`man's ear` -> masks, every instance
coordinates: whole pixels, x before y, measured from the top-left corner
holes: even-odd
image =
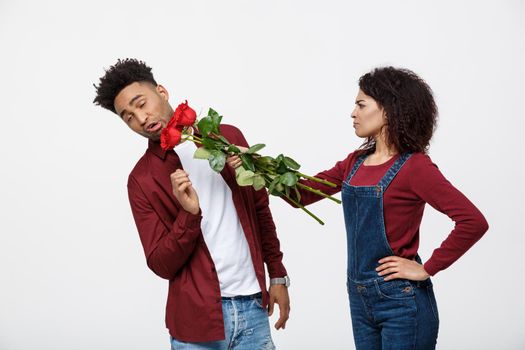
[[[158,84],[156,88],[156,91],[163,97],[165,101],[168,101],[169,97],[169,94],[167,90],[162,85]]]

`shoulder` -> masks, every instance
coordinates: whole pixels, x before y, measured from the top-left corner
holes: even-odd
[[[353,166],[356,162],[361,156],[366,156],[367,152],[368,151],[364,150],[358,149],[348,154],[348,155],[342,162],[348,166]]]
[[[240,129],[235,126],[228,124],[221,124],[220,129],[221,135],[223,135],[230,143],[235,144],[242,146],[246,146],[247,142],[243,134]]]
[[[364,150],[356,150],[350,153],[349,153],[345,159],[341,160],[336,163],[335,168],[338,169],[339,173],[341,177],[345,177],[349,174],[356,162],[361,156],[366,155],[366,151]]]
[[[242,135],[242,133],[240,129],[233,125],[227,124],[221,124],[220,127],[221,134],[226,137],[228,135],[234,136],[238,135]]]
[[[149,177],[152,162],[154,162],[156,157],[151,151],[146,151],[144,154],[137,162],[130,172],[128,178],[128,187],[131,182],[135,182],[140,183],[142,179]]]
[[[436,170],[438,169],[437,165],[434,163],[428,154],[421,152],[417,152],[412,154],[410,158],[407,162],[407,166],[413,171],[417,171],[422,172],[420,171]]]

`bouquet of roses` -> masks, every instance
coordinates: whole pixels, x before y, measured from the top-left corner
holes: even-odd
[[[341,201],[320,191],[307,186],[298,181],[302,178],[312,180],[333,187],[337,185],[325,180],[306,175],[298,171],[300,166],[296,161],[289,157],[281,154],[275,158],[268,156],[263,156],[258,153],[266,145],[258,143],[243,151],[220,134],[220,125],[222,118],[216,111],[210,108],[207,116],[198,120],[195,112],[186,101],[177,107],[171,119],[161,133],[161,148],[166,149],[171,149],[181,142],[189,140],[202,145],[195,151],[194,158],[207,160],[214,171],[219,172],[224,168],[228,156],[239,155],[243,165],[236,169],[236,180],[239,186],[253,186],[256,191],[266,187],[270,194],[283,197],[307,213],[321,224],[325,223],[299,203],[301,198],[299,188],[306,190],[327,198],[339,204]],[[196,136],[193,132],[196,128],[201,136]],[[293,192],[295,199],[291,197]]]

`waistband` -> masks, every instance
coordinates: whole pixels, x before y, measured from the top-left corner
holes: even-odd
[[[430,277],[423,281],[416,281],[404,279],[394,279],[389,281],[385,281],[383,277],[362,281],[357,281],[352,279],[348,277],[347,279],[349,283],[356,285],[367,286],[375,285],[376,283],[380,285],[384,284],[395,283],[393,284],[407,282],[418,288],[422,288],[433,285]]]
[[[241,295],[230,297],[222,297],[222,300],[248,300],[262,297],[262,292],[260,292],[250,295]]]

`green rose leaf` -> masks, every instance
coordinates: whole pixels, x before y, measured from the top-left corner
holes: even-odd
[[[211,138],[205,137],[202,141],[204,147],[211,151],[215,150],[219,150],[223,147],[222,143],[218,142],[218,141]]]
[[[282,174],[283,174],[289,171],[290,169],[285,165],[283,161],[279,162],[281,163],[278,163],[276,170],[277,173]]]
[[[216,134],[219,135],[220,133],[220,125],[222,118],[222,116],[217,116],[219,117],[212,117],[213,127],[212,131]]]
[[[254,161],[258,164],[259,164],[263,166],[267,166],[272,165],[275,161],[272,157],[268,156],[261,156],[263,157],[259,157]]]
[[[254,177],[255,175],[252,171],[246,170],[241,172],[236,177],[237,182],[239,186],[252,186],[254,183]]]
[[[241,173],[247,171],[242,167],[242,166],[235,169],[236,176],[237,178],[240,174]]]
[[[280,176],[275,176],[269,186],[269,190],[268,188],[269,193],[274,194],[274,190],[276,186],[279,182],[280,180]]]
[[[284,155],[283,160],[284,164],[288,167],[294,170],[298,170],[300,168],[300,164],[299,164],[293,159],[289,157],[285,156]]]
[[[209,131],[205,135],[206,136],[211,132],[212,132],[218,135],[220,134],[220,130],[219,127],[222,119],[222,115],[221,117],[218,112],[211,108],[209,108],[208,115],[207,117],[202,119],[209,119],[210,123],[210,127]],[[204,133],[205,132],[201,131],[202,132]]]
[[[211,151],[211,152],[209,160],[209,163],[212,169],[217,172],[221,172],[223,169],[225,165],[226,161],[226,155],[222,152],[218,150]]]
[[[213,122],[211,118],[209,117],[203,117],[198,123],[198,128],[202,135],[202,136],[207,137],[209,134],[213,129]]]
[[[280,183],[285,185],[288,186],[293,186],[297,183],[298,179],[298,178],[294,173],[290,172],[287,172],[282,175],[281,174],[281,178]]]
[[[207,149],[203,147],[199,147],[195,152],[194,154],[194,158],[197,159],[209,159],[211,152]]]
[[[220,141],[221,141],[226,145],[230,145],[229,141],[224,137],[224,136],[220,135],[218,137]]]
[[[259,190],[265,187],[265,181],[263,176],[259,174],[256,174],[253,178],[253,185],[254,189],[258,191]]]
[[[241,152],[239,148],[236,146],[232,144],[230,144],[227,149],[227,152],[231,153],[235,153],[237,154]]]
[[[253,161],[250,155],[246,154],[241,154],[241,157],[240,155],[244,168],[245,168],[252,171],[253,172],[255,172],[255,166]]]
[[[209,108],[208,115],[210,117],[218,117],[219,115],[220,114],[213,109],[214,108]]]
[[[260,150],[265,147],[265,144],[257,144],[252,146],[245,152],[248,154],[252,154],[256,153]]]

